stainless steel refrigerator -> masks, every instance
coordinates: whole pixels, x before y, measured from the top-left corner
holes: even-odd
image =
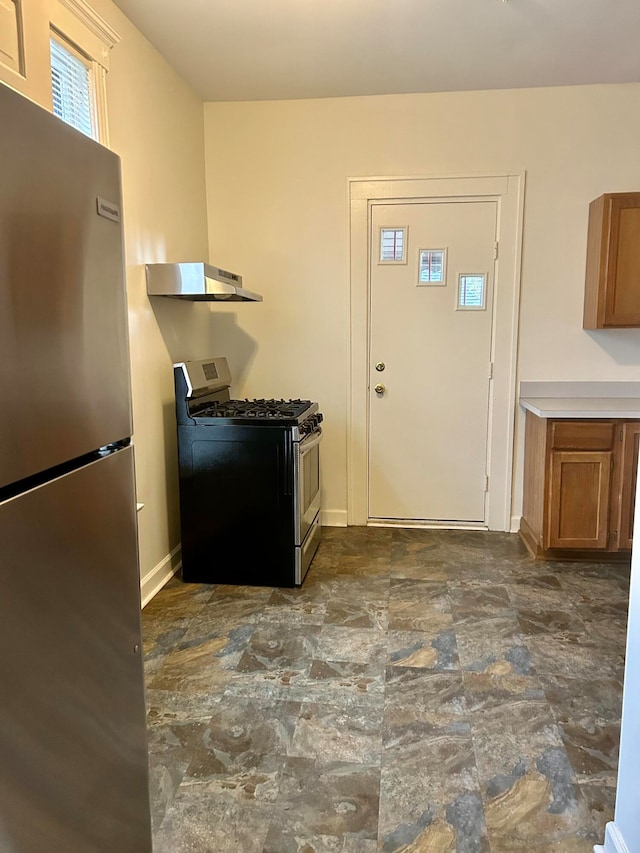
[[[146,729],[140,625],[140,599],[134,483],[128,345],[123,255],[119,157],[8,88],[0,84],[0,850],[4,853],[144,853],[151,850]]]

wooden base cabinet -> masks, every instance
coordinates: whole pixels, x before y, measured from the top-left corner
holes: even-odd
[[[636,482],[639,458],[640,438],[640,422],[624,422],[622,432],[621,463],[618,467],[614,490],[618,498],[615,519],[615,533],[618,549],[631,550],[632,544],[636,491]]]
[[[631,546],[637,465],[640,442],[640,421],[544,419],[526,412],[524,495],[520,534],[528,549],[535,557],[551,559],[628,559]]]

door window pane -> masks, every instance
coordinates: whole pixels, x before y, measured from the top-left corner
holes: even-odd
[[[421,249],[419,253],[419,285],[446,285],[446,249]]]
[[[406,239],[406,228],[402,227],[400,228],[384,228],[380,229],[380,244],[379,263],[405,263]]]
[[[458,309],[470,309],[481,310],[486,307],[486,274],[459,274],[458,299]]]

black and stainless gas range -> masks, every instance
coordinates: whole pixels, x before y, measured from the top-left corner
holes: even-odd
[[[230,395],[231,376],[226,358],[213,358],[174,364],[178,441],[183,579],[188,582],[261,585],[291,587],[302,583],[320,541],[320,447],[322,432],[318,404],[307,400],[231,400]]]

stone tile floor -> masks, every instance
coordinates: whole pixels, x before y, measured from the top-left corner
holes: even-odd
[[[173,579],[143,611],[155,852],[160,853],[322,853],[526,851],[591,851],[613,816],[628,597],[629,566],[532,561],[516,536],[493,533],[362,528],[328,529],[302,589],[188,585]]]

